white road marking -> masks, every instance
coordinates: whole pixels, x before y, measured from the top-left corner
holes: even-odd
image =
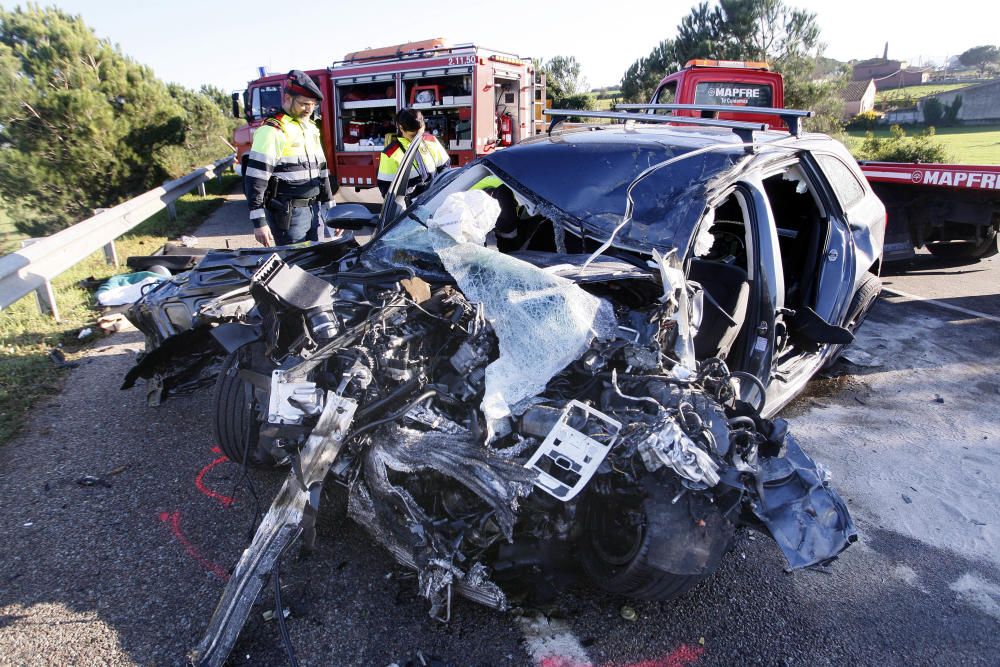
[[[1000,324],[1000,317],[995,316],[978,311],[957,306],[935,299],[912,294],[899,290],[893,287],[883,287],[883,292],[887,292],[904,298],[913,301],[919,301],[967,315],[992,321]]]
[[[522,616],[519,620],[526,648],[536,666],[541,665],[548,667],[589,667],[593,664],[584,648],[573,633],[568,623],[557,619],[549,619],[541,615],[534,616]]]
[[[1000,620],[1000,587],[985,580],[976,574],[966,573],[958,580],[950,585],[950,589],[955,592],[965,601],[983,612]]]

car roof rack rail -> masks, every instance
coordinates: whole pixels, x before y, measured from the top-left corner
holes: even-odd
[[[553,118],[548,129],[549,136],[556,126],[570,117],[598,118],[647,123],[660,123],[681,124],[727,128],[733,130],[741,139],[744,143],[753,144],[753,131],[762,131],[768,128],[767,123],[724,120],[706,118],[658,115],[608,111],[594,111],[559,109],[545,109],[542,113]]]
[[[777,115],[789,129],[789,133],[797,137],[801,135],[801,126],[800,119],[814,116],[814,111],[780,108],[698,104],[634,104],[629,103],[625,104],[617,104],[615,108],[621,110],[659,110],[682,111],[696,111],[713,113],[758,114]]]

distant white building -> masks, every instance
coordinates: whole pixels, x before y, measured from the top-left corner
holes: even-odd
[[[874,107],[876,92],[876,86],[874,80],[870,78],[865,81],[851,81],[842,92],[841,96],[845,103],[844,112],[845,118],[851,118],[867,111],[871,111]]]

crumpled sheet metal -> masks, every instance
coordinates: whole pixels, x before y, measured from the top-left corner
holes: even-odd
[[[654,471],[664,466],[668,466],[683,478],[698,484],[703,484],[707,487],[713,487],[719,483],[718,467],[709,454],[700,448],[686,435],[673,417],[668,417],[660,428],[639,443],[638,450],[648,470]]]
[[[451,435],[434,431],[420,431],[396,425],[389,425],[382,429],[366,455],[366,477],[375,495],[396,496],[396,502],[404,501],[411,515],[422,511],[406,491],[392,485],[387,476],[387,469],[405,473],[433,470],[455,480],[484,500],[496,513],[495,518],[505,537],[511,539],[519,498],[529,495],[536,476],[534,471],[501,458],[479,443],[469,434]]]
[[[461,242],[437,229],[433,219],[428,223],[431,244],[465,296],[471,301],[480,303],[499,341],[499,358],[487,367],[484,399],[481,407],[493,434],[499,422],[512,414],[518,414],[528,407],[528,401],[541,392],[552,377],[585,352],[594,338],[613,338],[617,331],[617,323],[611,304],[586,292],[570,280],[553,275],[526,262],[475,243]],[[479,230],[492,229],[497,217],[489,207],[477,207],[476,202],[485,194],[480,191],[451,193],[441,208],[448,206],[453,210],[466,206],[468,210],[493,219],[475,218],[473,233],[462,234],[464,238],[476,238]]]
[[[757,501],[754,505],[754,513],[763,522],[782,551],[792,570],[823,564],[833,559],[857,539],[857,533],[848,509],[842,498],[829,486],[822,470],[799,446],[792,436],[787,435],[784,440],[786,451],[783,457],[761,457],[760,462],[760,482],[756,491]]]
[[[485,567],[475,562],[467,572],[449,562],[451,545],[439,543],[432,532],[423,531],[422,526],[431,524],[431,518],[407,490],[392,484],[388,471],[404,473],[432,470],[452,478],[484,500],[494,511],[493,515],[504,537],[511,540],[519,499],[530,494],[536,475],[533,471],[501,458],[466,434],[454,435],[431,431],[425,432],[390,424],[382,429],[365,455],[365,476],[350,492],[348,510],[350,516],[393,553],[398,560],[419,571],[421,592],[432,602],[430,614],[435,618],[445,618],[450,587],[454,586],[465,596],[497,609],[506,609],[507,601],[503,591],[487,577]],[[409,519],[404,524],[397,520],[401,514]]]

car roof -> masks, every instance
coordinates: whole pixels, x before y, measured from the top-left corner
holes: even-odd
[[[731,129],[673,125],[631,124],[577,126],[522,142],[483,157],[486,165],[516,190],[543,208],[545,215],[602,242],[614,235],[616,245],[646,252],[652,249],[686,248],[691,235],[714,192],[747,170],[786,158],[818,139],[837,144],[821,135],[799,139],[786,132],[761,132],[754,134],[754,154]],[[629,191],[634,195],[631,222],[620,230]]]

